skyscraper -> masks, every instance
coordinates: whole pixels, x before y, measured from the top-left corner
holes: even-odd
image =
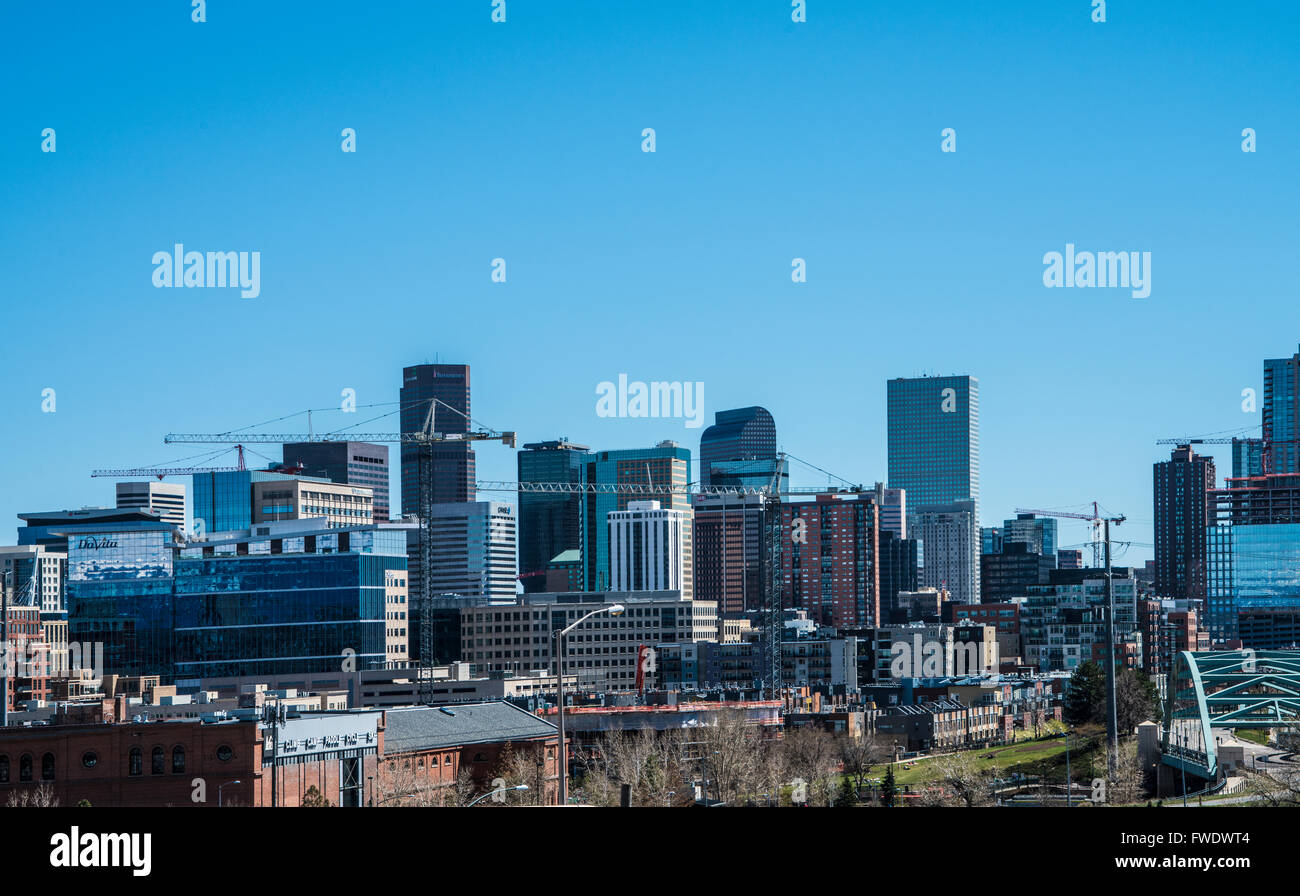
[[[694,597],[698,600],[716,601],[720,614],[732,614],[760,610],[764,605],[766,559],[765,540],[765,516],[774,504],[764,495],[719,494],[695,496],[692,555],[695,578]]]
[[[583,541],[584,577],[588,591],[604,591],[610,588],[609,550],[607,516],[610,511],[626,509],[630,501],[651,498],[659,500],[663,509],[690,510],[690,501],[686,489],[690,479],[690,451],[667,439],[650,449],[632,449],[596,452],[589,456],[586,462],[586,483],[590,485],[650,485],[672,489],[671,493],[639,496],[633,493],[593,493],[585,496]]]
[[[624,592],[680,590],[684,599],[691,599],[693,588],[691,510],[662,509],[658,500],[630,501],[627,510],[610,512],[607,517],[609,527],[611,590]]]
[[[384,445],[347,441],[288,443],[283,446],[283,461],[286,466],[302,465],[302,473],[307,476],[325,478],[337,483],[371,488],[373,498],[373,517],[376,522],[389,521],[390,515],[389,448]]]
[[[964,604],[980,603],[980,535],[975,523],[976,518],[974,501],[963,501],[930,505],[909,511],[909,534],[923,543],[924,565],[919,577],[921,586],[948,590],[954,602]]]
[[[806,610],[810,619],[821,625],[841,627],[870,627],[881,623],[878,508],[873,491],[851,493],[823,493],[793,497],[780,503],[782,541],[780,577],[789,608]]]
[[[1156,576],[1154,585],[1158,597],[1203,601],[1206,596],[1207,569],[1205,528],[1211,523],[1210,494],[1215,485],[1215,465],[1212,458],[1197,455],[1189,445],[1179,445],[1171,452],[1171,459],[1153,464],[1153,502]]]
[[[978,380],[969,376],[897,378],[888,382],[887,402],[888,474],[890,488],[905,488],[910,508],[965,500],[979,503],[979,409]]]
[[[1270,474],[1300,473],[1300,399],[1300,352],[1290,358],[1264,360],[1264,398],[1262,416],[1262,435],[1269,448]]]
[[[519,560],[521,580],[527,593],[547,591],[546,565],[566,552],[582,551],[583,495],[579,493],[548,493],[521,491],[518,496],[519,518]],[[579,484],[583,481],[586,461],[590,454],[589,447],[563,440],[525,444],[517,456],[518,482],[523,483],[558,483]]]
[[[910,535],[923,541],[925,561],[922,586],[948,588],[957,603],[978,603],[980,594],[979,467],[979,407],[978,380],[969,376],[897,378],[887,382],[887,427],[889,486],[906,490]]]
[[[434,405],[434,431],[447,434],[470,432],[470,367],[466,365],[440,364],[423,364],[404,368],[400,399],[400,426],[403,433],[422,432],[433,398],[443,403]],[[414,443],[403,443],[400,452],[402,514],[420,515],[421,466],[430,451],[432,456],[430,503],[470,502],[475,500],[476,488],[475,454],[469,442],[438,442],[429,449]]]
[[[773,417],[765,408],[755,406],[715,412],[715,424],[707,428],[701,436],[700,451],[700,483],[705,486],[714,484],[714,463],[728,463],[718,473],[725,473],[732,479],[739,475],[770,479],[775,471],[776,451],[776,431]],[[743,484],[734,481],[721,484]],[[738,464],[733,462],[751,462],[746,464]]]

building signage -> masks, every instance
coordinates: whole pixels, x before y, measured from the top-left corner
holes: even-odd
[[[92,536],[80,539],[78,543],[78,548],[86,550],[99,550],[113,548],[119,547],[117,540],[106,536],[98,538]]]

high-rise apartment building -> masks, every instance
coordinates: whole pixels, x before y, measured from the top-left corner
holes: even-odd
[[[575,550],[580,561],[583,544],[583,508],[585,496],[580,493],[520,491],[518,497],[519,545],[519,571],[525,593],[548,591],[546,569],[563,554],[570,564]],[[591,456],[589,447],[562,440],[525,444],[517,455],[517,481],[521,483],[557,483],[577,485],[584,481],[586,460]]]
[[[772,415],[764,408],[755,406],[744,408],[719,411],[715,413],[715,423],[706,429],[700,439],[700,481],[703,486],[718,484],[714,480],[714,463],[728,463],[717,472],[726,475],[729,481],[744,475],[756,480],[765,476],[770,480],[774,472],[777,461],[776,446],[776,429]],[[733,481],[720,484],[738,484]]]
[[[470,431],[470,365],[422,364],[404,368],[400,398],[400,426],[403,433],[422,432],[432,403],[434,414],[433,431],[446,434],[462,434]],[[419,516],[420,512],[422,467],[427,463],[433,464],[429,476],[431,503],[459,503],[475,501],[476,491],[475,455],[469,441],[436,442],[429,448],[415,443],[403,443],[400,452],[402,513]]]
[[[384,445],[347,441],[288,443],[283,446],[282,460],[287,467],[301,466],[302,475],[327,479],[335,483],[370,488],[373,498],[373,517],[376,522],[388,521],[390,517],[390,485],[389,448]]]
[[[1001,530],[1003,544],[1025,543],[1029,552],[1038,554],[1055,562],[1057,541],[1057,519],[1049,517],[1039,517],[1031,513],[1019,513],[1015,519],[1005,520]]]
[[[1154,585],[1157,597],[1201,601],[1206,597],[1207,567],[1205,531],[1210,521],[1210,495],[1215,486],[1215,465],[1212,458],[1198,455],[1187,445],[1179,445],[1172,451],[1170,460],[1153,464],[1153,496],[1156,575]]]
[[[765,604],[765,572],[767,568],[765,518],[773,505],[766,495],[721,494],[717,495],[697,495],[694,500],[694,521],[692,533],[692,557],[694,572],[694,595],[696,599],[716,602],[722,615],[731,615],[761,610]]]
[[[185,531],[187,516],[187,489],[184,483],[170,483],[159,481],[146,481],[142,482],[120,482],[116,484],[116,506],[120,509],[142,509],[157,515],[164,521]]]
[[[921,586],[948,590],[956,603],[978,603],[980,599],[979,533],[975,524],[976,518],[974,501],[959,501],[912,509],[909,513],[909,527],[911,535],[922,542],[924,550],[924,567],[919,578]]]
[[[1264,360],[1264,396],[1262,412],[1262,438],[1268,446],[1269,474],[1300,473],[1300,352],[1289,358]]]
[[[881,618],[879,554],[879,518],[874,491],[853,493],[825,493],[795,496],[781,502],[782,561],[781,578],[787,608],[805,610],[813,623],[839,627],[857,627],[877,625]]]
[[[693,590],[692,549],[692,514],[690,510],[660,508],[660,501],[630,501],[626,510],[610,512],[607,516],[609,530],[611,591],[649,591],[680,590],[685,599],[691,599]]]

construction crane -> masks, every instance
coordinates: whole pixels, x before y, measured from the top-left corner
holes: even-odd
[[[264,433],[168,434],[164,439],[165,443],[282,443],[352,441],[415,444],[419,450],[421,599],[420,654],[420,683],[421,699],[432,703],[432,685],[433,627],[430,623],[434,599],[432,581],[432,504],[433,453],[435,445],[486,440],[499,441],[513,449],[518,442],[514,431],[497,431],[485,426],[458,409],[435,397],[431,397],[421,430],[410,432],[359,433],[342,430],[331,433],[315,433],[308,410],[308,433]],[[436,427],[438,406],[464,417],[467,423],[480,429],[463,432],[443,432]],[[405,407],[417,407],[424,403],[422,399]]]
[[[1030,514],[1041,516],[1082,520],[1092,523],[1093,568],[1100,568],[1102,564],[1103,542],[1101,535],[1104,519],[1101,515],[1098,503],[1093,501],[1093,514],[1085,514],[1036,509],[1017,508],[1016,513],[1021,514]],[[1122,522],[1124,518],[1120,517],[1115,523]]]
[[[864,491],[862,486],[851,486],[841,489],[813,488],[780,488],[786,459],[792,456],[778,451],[771,480],[763,486],[701,486],[696,483],[681,485],[655,483],[648,477],[648,483],[593,483],[480,481],[477,486],[479,490],[526,493],[593,495],[607,494],[644,497],[667,496],[764,496],[771,501],[764,514],[765,573],[763,614],[767,656],[766,683],[776,698],[783,687],[781,648],[784,602],[782,584],[782,561],[783,538],[780,502],[782,494],[823,494],[832,491],[851,493]],[[542,574],[538,572],[528,572],[516,577],[520,580]]]
[[[1057,511],[1017,509],[1017,513],[1028,513],[1050,517],[1087,520],[1094,524],[1094,551],[1097,545],[1095,538],[1098,524],[1103,528],[1104,548],[1106,627],[1106,683],[1108,750],[1108,768],[1111,779],[1115,777],[1118,760],[1118,735],[1116,689],[1115,613],[1111,567],[1111,549],[1110,526],[1123,524],[1126,516],[1102,517],[1097,502],[1093,501],[1093,515]],[[1102,564],[1095,562],[1094,568]]]
[[[136,478],[152,476],[160,480],[169,475],[191,475],[205,473],[242,471],[246,469],[244,447],[241,443],[235,446],[238,453],[238,461],[236,467],[151,467],[116,469],[98,469],[91,472],[91,477],[124,478]]]

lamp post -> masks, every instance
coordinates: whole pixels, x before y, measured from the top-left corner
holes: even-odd
[[[223,792],[224,786],[238,785],[243,782],[239,780],[233,780],[235,781],[226,782],[220,785],[219,786],[218,791],[219,795],[218,806],[222,808],[223,802]]]
[[[565,707],[563,677],[564,647],[564,636],[589,618],[606,612],[613,616],[621,616],[626,608],[621,604],[613,604],[591,611],[555,634],[556,650],[558,725],[558,750],[559,770],[558,805],[563,806],[567,805],[567,752],[565,740],[564,711]]]
[[[498,793],[510,791],[526,791],[530,789],[528,784],[522,784],[511,786],[504,786],[481,795],[470,802],[466,807],[471,807],[483,800]]]

